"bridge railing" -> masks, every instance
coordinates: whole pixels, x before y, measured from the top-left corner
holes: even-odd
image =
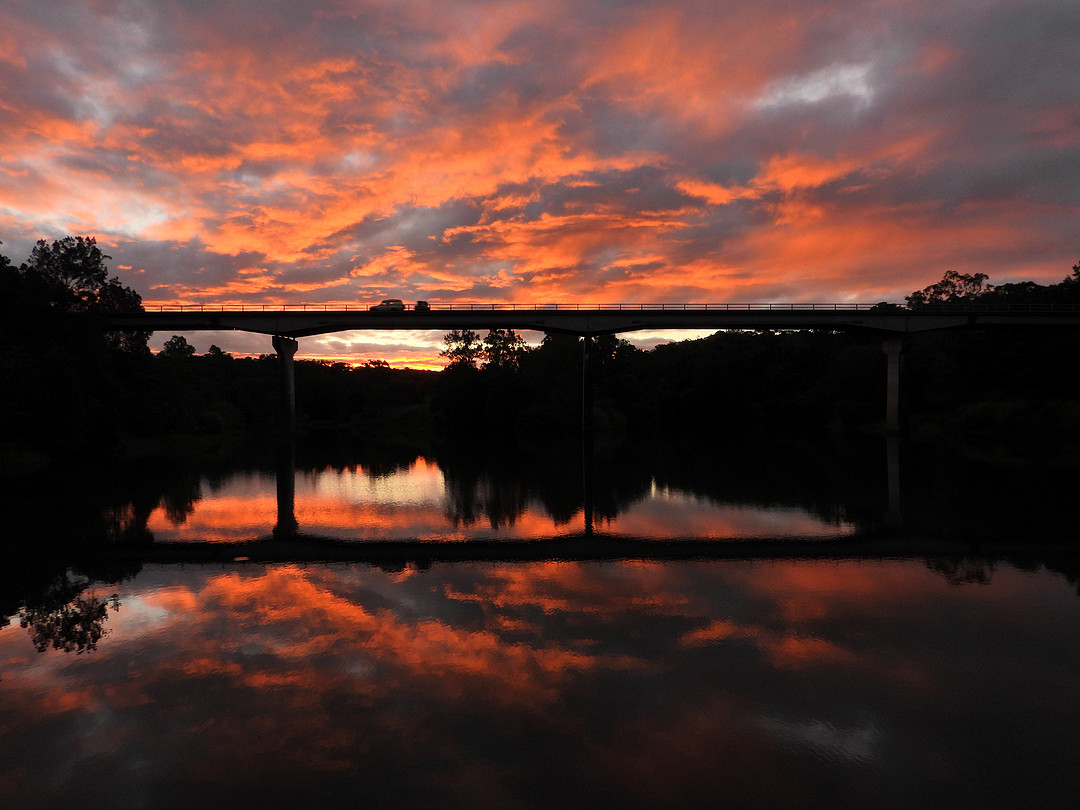
[[[873,309],[876,304],[844,303],[592,303],[472,303],[449,302],[430,305],[432,309],[444,311],[685,311],[838,310],[856,311]],[[174,304],[144,305],[145,311],[152,312],[349,312],[371,311],[371,305],[328,303],[326,304]],[[413,306],[407,306],[405,311],[413,311]],[[389,313],[395,310],[382,310]]]
[[[442,311],[521,311],[525,312],[546,311],[685,311],[836,310],[868,310],[877,305],[870,304],[842,303],[602,303],[473,303],[448,302],[431,305],[431,309]],[[370,305],[328,303],[324,304],[177,304],[143,305],[146,312],[359,312],[372,310]],[[407,306],[405,311],[414,311],[413,306]]]
[[[1069,304],[1022,304],[934,303],[923,304],[911,309],[901,305],[877,303],[752,303],[454,303],[434,303],[430,308],[442,311],[463,311],[472,312],[495,311],[544,312],[551,311],[685,311],[690,312],[713,311],[828,311],[890,313],[925,313],[1058,312],[1080,312],[1080,306]],[[326,303],[322,304],[174,304],[144,305],[144,312],[234,313],[239,312],[366,312],[372,310],[369,304]],[[405,311],[414,311],[411,306]]]

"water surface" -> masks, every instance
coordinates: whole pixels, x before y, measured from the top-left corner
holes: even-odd
[[[524,540],[582,533],[587,519],[583,505],[566,514],[554,513],[538,494],[517,483],[507,495],[505,483],[489,476],[463,481],[450,480],[435,461],[418,455],[409,465],[379,473],[359,465],[340,468],[330,466],[288,472],[295,521],[303,534],[342,540],[388,540],[411,539],[434,542],[486,539]],[[645,488],[613,515],[592,517],[593,529],[609,534],[654,538],[688,537],[742,539],[761,537],[832,537],[853,533],[856,525],[844,519],[820,516],[799,505],[757,505],[711,497],[649,478]],[[279,477],[270,471],[236,472],[223,480],[201,479],[190,503],[182,511],[163,501],[150,513],[145,527],[161,542],[236,542],[270,534],[279,522]]]
[[[450,454],[308,456],[295,463],[158,464],[133,470],[80,470],[6,488],[7,564],[0,571],[0,716],[0,794],[11,807],[398,807],[1065,807],[1080,790],[1080,597],[1068,470],[1003,470],[909,452],[902,468],[880,443],[833,453],[760,446],[603,457],[474,458]],[[595,559],[501,557],[498,551],[548,537],[580,544],[586,526],[597,536],[676,544],[663,560],[624,551]],[[440,562],[407,551],[376,566],[342,554],[320,561],[320,548],[362,549],[386,540],[410,540],[409,549],[492,540],[483,560]],[[274,563],[253,561],[284,527],[305,557]],[[186,549],[237,549],[208,564]],[[162,547],[177,550],[171,564],[155,562]],[[741,550],[710,557],[709,548]]]
[[[446,564],[389,571],[359,564],[149,566],[120,583],[96,583],[81,595],[105,603],[104,634],[91,650],[34,649],[33,626],[0,629],[0,790],[19,807],[255,806],[686,807],[1064,807],[1075,794],[1080,745],[1076,693],[1080,659],[1080,606],[1075,585],[1055,574],[1000,565],[963,584],[917,561],[669,562]]]

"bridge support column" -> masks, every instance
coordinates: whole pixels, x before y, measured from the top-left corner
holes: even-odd
[[[895,435],[886,436],[886,457],[887,471],[888,505],[885,520],[885,527],[888,532],[900,532],[903,527],[903,517],[901,495],[901,474],[899,439]]]
[[[583,338],[582,376],[582,430],[585,435],[591,435],[593,427],[593,388],[591,370],[592,337],[586,334]]]
[[[295,381],[294,362],[293,358],[298,348],[298,342],[294,339],[278,335],[274,335],[272,339],[273,346],[278,356],[280,363],[280,398],[283,427],[291,433],[295,430],[296,413],[295,406]]]
[[[582,467],[584,533],[588,538],[593,534],[593,443],[593,386],[591,366],[592,338],[587,333],[583,338],[582,378]]]
[[[886,417],[886,429],[889,434],[900,433],[900,358],[903,346],[903,338],[898,335],[884,339],[883,344],[883,349],[887,356]]]

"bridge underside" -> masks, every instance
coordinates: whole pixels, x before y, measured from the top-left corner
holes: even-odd
[[[282,399],[286,423],[291,429],[295,418],[293,364],[297,338],[350,330],[416,330],[513,329],[568,334],[586,337],[646,330],[701,329],[813,329],[835,331],[863,331],[880,334],[887,357],[886,430],[900,431],[900,358],[903,335],[966,326],[1063,326],[1080,327],[1080,311],[1019,311],[957,310],[912,311],[888,305],[733,305],[638,307],[623,305],[594,308],[572,306],[523,308],[512,305],[473,305],[423,311],[315,310],[167,311],[106,314],[105,328],[162,331],[238,330],[274,336],[274,347],[282,361]],[[590,340],[584,340],[582,431],[590,433],[591,410],[588,355]]]
[[[428,312],[312,311],[173,311],[109,314],[107,324],[110,328],[161,331],[235,330],[296,338],[349,330],[406,330],[515,329],[587,336],[649,330],[693,329],[818,329],[840,331],[866,331],[898,335],[967,326],[1080,326],[1080,312],[939,312],[807,309],[754,310],[716,309],[492,309],[435,309]]]

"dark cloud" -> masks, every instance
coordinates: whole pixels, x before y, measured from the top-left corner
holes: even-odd
[[[122,240],[109,247],[109,251],[113,258],[113,266],[127,266],[126,277],[135,279],[145,273],[151,273],[155,284],[168,285],[185,285],[193,282],[211,289],[232,280],[241,269],[261,264],[265,261],[265,255],[257,252],[242,253],[235,255],[224,255],[210,249],[198,240],[192,240],[184,243],[170,242],[153,242],[145,240]]]
[[[1080,198],[1080,7],[1070,0],[933,3],[928,0],[775,0],[743,5],[697,0],[512,4],[494,1],[427,3],[262,2],[11,0],[0,15],[0,239],[17,262],[35,239],[90,232],[108,243],[124,278],[150,299],[327,301],[362,299],[390,291],[449,300],[595,297],[626,300],[867,296],[903,295],[936,279],[947,269],[990,267],[1003,278],[1059,279],[1076,259]]]

